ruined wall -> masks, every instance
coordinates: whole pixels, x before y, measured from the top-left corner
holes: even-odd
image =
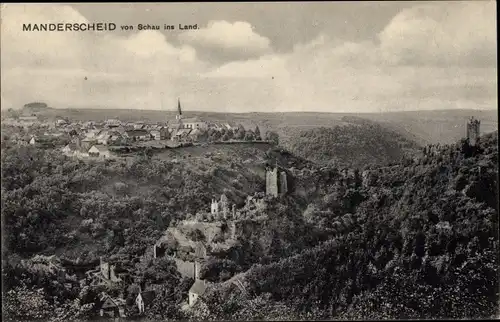
[[[277,191],[281,194],[286,194],[288,191],[288,187],[287,176],[285,171],[281,171],[283,172],[280,172],[279,181],[279,191]]]
[[[268,169],[266,172],[266,193],[267,195],[271,195],[275,197],[277,197],[279,193],[278,186],[278,173],[277,168],[272,169],[272,170]]]
[[[219,211],[219,205],[218,201],[213,199],[211,205],[211,214],[217,214]]]
[[[115,274],[115,266],[111,266],[110,271],[110,280],[114,282],[118,282],[122,280]]]
[[[109,263],[106,263],[101,261],[100,266],[101,274],[102,274],[104,278],[109,279],[110,277],[110,272]]]
[[[229,225],[230,233],[230,239],[233,240],[236,238],[236,226],[235,222],[231,222]]]

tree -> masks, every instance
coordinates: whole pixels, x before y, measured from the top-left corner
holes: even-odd
[[[243,140],[245,136],[246,132],[245,127],[244,129],[243,125],[239,124],[234,136],[235,139],[238,140]]]
[[[36,320],[43,319],[47,319],[52,315],[54,308],[46,299],[46,295],[43,289],[38,289],[28,288],[23,285],[7,291],[3,306],[5,319],[16,321],[21,319]]]
[[[179,282],[180,278],[179,272],[177,270],[175,262],[165,257],[161,258],[152,259],[149,263],[149,265],[144,272],[138,272],[140,277],[142,275],[142,282],[147,285],[152,284],[163,284],[174,285]]]
[[[206,239],[206,238],[202,231],[198,229],[196,229],[191,231],[190,231],[188,235],[193,241],[205,241]]]
[[[244,137],[244,140],[247,141],[251,141],[255,140],[254,133],[250,131],[247,131]]]
[[[276,133],[272,131],[267,131],[265,136],[265,140],[270,142],[275,145],[279,145],[279,135]]]
[[[261,141],[262,139],[260,130],[258,126],[257,125],[254,131],[255,135],[255,140]]]
[[[222,136],[221,132],[217,131],[215,131],[213,132],[211,137],[212,141],[218,141],[220,140]]]

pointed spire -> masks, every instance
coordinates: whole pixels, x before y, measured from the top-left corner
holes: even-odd
[[[178,114],[181,115],[182,115],[181,105],[180,102],[180,98],[178,98]]]

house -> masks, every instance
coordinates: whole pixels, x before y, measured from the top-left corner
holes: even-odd
[[[105,123],[107,127],[111,128],[112,127],[117,127],[121,125],[123,123],[117,119],[107,119]]]
[[[87,138],[92,139],[96,139],[99,134],[100,134],[101,130],[99,129],[92,129],[88,131],[87,130],[86,137]]]
[[[88,121],[82,124],[82,126],[83,129],[90,129],[94,127],[95,126],[95,122],[93,121]]]
[[[170,138],[170,132],[168,128],[160,126],[159,126],[154,130],[150,131],[151,136],[156,140],[165,140]]]
[[[88,150],[78,142],[73,142],[62,148],[62,150],[63,154],[70,157],[74,156],[75,157],[88,157],[89,155]]]
[[[102,131],[95,137],[97,141],[97,144],[100,144],[107,145],[109,140],[110,140],[110,135],[108,131]]]
[[[194,117],[192,118],[187,118],[182,120],[183,122],[184,128],[195,129],[208,129],[208,124],[207,122],[202,120],[198,117]]]
[[[205,130],[199,129],[193,129],[189,134],[190,139],[193,141],[202,141],[206,140],[207,136],[207,132]]]
[[[81,146],[87,150],[88,151],[93,145],[97,144],[97,140],[95,138],[91,138],[87,137],[82,140],[81,141]]]
[[[56,126],[63,126],[68,124],[68,122],[66,120],[62,119],[57,119],[55,123]]]
[[[124,136],[134,141],[145,141],[150,139],[151,137],[150,133],[148,131],[140,129],[135,129],[133,130],[129,130],[125,132]]]
[[[15,141],[17,145],[22,146],[27,146],[29,144],[26,140],[20,139],[18,139]]]
[[[38,122],[38,117],[36,116],[20,116],[18,120],[20,125],[23,126],[30,126]]]
[[[189,306],[193,306],[196,302],[200,296],[201,296],[206,292],[207,286],[204,280],[199,280],[199,279],[194,282],[194,283],[189,290],[188,301]]]
[[[126,131],[126,130],[125,126],[119,126],[114,128],[113,127],[113,131],[119,133],[122,137]]]
[[[176,129],[172,134],[171,139],[174,140],[182,141],[187,139],[191,130],[192,129],[186,128],[182,128],[180,129]]]
[[[93,145],[88,151],[89,156],[93,157],[97,157],[107,159],[113,158],[113,156],[109,149],[106,146],[102,145]]]
[[[126,304],[125,300],[118,298],[111,298],[108,294],[103,293],[99,298],[101,303],[100,312],[100,317],[109,317],[113,318],[118,317],[125,317],[125,310]]]
[[[32,145],[44,148],[52,148],[54,147],[53,140],[51,137],[45,136],[40,136],[38,137],[32,136],[30,140],[29,139],[29,144]]]
[[[119,131],[111,130],[104,130],[99,133],[96,138],[97,140],[97,144],[107,145],[112,144],[116,142],[123,144],[123,136]]]
[[[65,133],[57,132],[51,132],[47,131],[42,135],[49,137],[48,136],[56,137],[60,137]]]
[[[211,123],[210,125],[209,123],[209,128],[219,131],[223,130],[221,129],[226,129],[226,127],[219,123]]]
[[[193,306],[196,302],[200,296],[202,296],[205,292],[207,288],[207,285],[205,281],[200,279],[200,266],[196,260],[194,263],[194,276],[193,276],[195,281],[189,290],[188,295],[188,302],[189,306]]]
[[[144,313],[146,308],[148,308],[153,302],[156,296],[156,294],[154,290],[150,290],[148,291],[140,292],[137,296],[135,302],[139,310],[140,314]]]
[[[150,133],[154,140],[161,140],[162,138],[161,139],[161,134],[159,130],[153,130],[151,131],[150,132]]]
[[[133,129],[138,130],[147,130],[148,126],[144,121],[137,121],[133,123]]]

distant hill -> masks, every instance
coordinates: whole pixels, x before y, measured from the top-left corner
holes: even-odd
[[[383,125],[395,130],[420,144],[434,143],[451,144],[459,140],[465,136],[466,130],[466,123],[471,116],[481,121],[481,134],[486,134],[498,130],[498,117],[497,110],[447,110],[437,111],[422,111],[396,112],[373,114],[365,114],[362,117],[378,122]]]
[[[392,112],[359,114],[337,113],[296,112],[284,113],[240,113],[236,114],[209,112],[184,111],[185,117],[198,116],[210,121],[224,121],[236,123],[240,123],[245,127],[254,128],[257,124],[263,132],[269,130],[276,131],[283,138],[296,134],[301,131],[319,127],[331,127],[350,123],[342,117],[360,117],[372,121],[378,122],[385,127],[392,129],[409,139],[421,145],[429,143],[453,143],[465,135],[465,126],[467,119],[473,116],[481,121],[481,133],[488,133],[498,129],[498,119],[496,110],[460,110]],[[175,119],[176,111],[106,109],[46,109],[37,114],[42,114],[53,120],[59,117],[66,117],[70,119],[83,121],[92,120],[103,120],[111,118],[116,118],[123,121],[134,121],[138,120],[154,122],[164,122]]]
[[[404,157],[411,157],[419,153],[419,145],[397,132],[363,118],[353,117],[345,117],[341,120],[348,124],[329,128],[322,127],[299,132],[282,139],[281,144],[294,154],[322,165],[333,165],[342,168],[346,167],[361,169],[366,166],[383,165],[398,162]]]
[[[33,103],[28,103],[23,106],[24,109],[41,109],[41,110],[49,108],[47,104],[42,102],[31,102]]]

